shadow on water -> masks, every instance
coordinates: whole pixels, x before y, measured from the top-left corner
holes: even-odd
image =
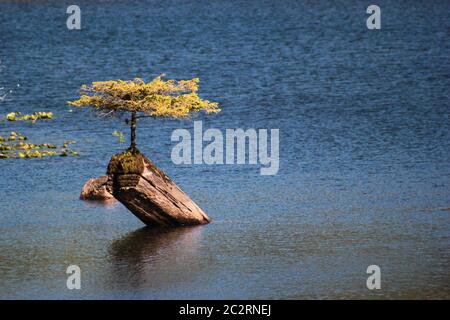
[[[175,282],[191,281],[200,271],[198,260],[200,243],[203,227],[199,226],[196,227],[188,227],[168,229],[169,228],[153,228],[145,227],[129,233],[112,243],[109,249],[110,260],[112,265],[112,274],[115,283],[135,288],[147,288],[152,287],[157,288],[164,287]]]

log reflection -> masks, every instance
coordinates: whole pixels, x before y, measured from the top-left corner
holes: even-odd
[[[164,287],[174,282],[190,281],[199,271],[199,267],[197,255],[203,228],[201,225],[196,227],[170,228],[152,228],[146,227],[136,230],[113,242],[110,247],[109,252],[111,258],[114,277],[117,281],[116,283],[135,288],[159,288]]]

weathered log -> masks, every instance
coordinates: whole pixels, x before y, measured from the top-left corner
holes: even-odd
[[[111,193],[107,189],[108,176],[101,176],[97,178],[92,178],[87,181],[83,187],[80,196],[80,200],[86,200],[115,201],[115,199]]]
[[[168,177],[163,171],[158,168],[147,158],[136,149],[132,149],[120,154],[114,155],[108,165],[108,189],[114,196],[118,200],[138,218],[144,223],[149,226],[180,226],[204,224],[209,223],[210,219],[203,210]]]

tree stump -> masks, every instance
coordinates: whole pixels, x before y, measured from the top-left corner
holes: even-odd
[[[147,158],[136,149],[131,148],[122,153],[114,155],[111,159],[108,166],[108,189],[113,195],[118,200],[138,218],[144,223],[149,226],[163,226],[167,227],[206,224],[210,222],[210,219],[197,204],[174,183],[163,171],[158,168]]]
[[[107,201],[115,201],[113,196],[107,189],[108,176],[101,176],[95,179],[93,178],[89,179],[84,185],[80,195],[80,199],[83,200]]]

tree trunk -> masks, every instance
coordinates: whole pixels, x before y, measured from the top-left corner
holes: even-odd
[[[132,150],[136,150],[136,131],[137,121],[136,112],[132,112],[131,123],[131,140],[130,149]]]
[[[138,218],[144,223],[149,226],[181,226],[203,224],[209,223],[210,219],[197,204],[174,183],[163,171],[158,168],[135,148],[134,152],[126,152],[113,156],[108,166],[108,189],[113,195],[118,200]]]

